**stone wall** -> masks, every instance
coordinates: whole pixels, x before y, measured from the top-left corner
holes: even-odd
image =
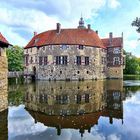
[[[8,98],[7,91],[7,71],[8,67],[7,64],[6,51],[7,50],[3,49],[2,54],[0,57],[0,112],[6,109],[7,109],[8,103],[7,96]]]
[[[113,78],[120,79],[121,78],[122,80],[123,76],[123,66],[119,66],[121,67],[108,67],[107,72],[107,78]]]
[[[32,56],[33,60],[33,63],[26,67],[25,71],[30,71],[35,65],[37,73],[36,77],[37,79],[48,80],[64,80],[68,79],[72,80],[87,79],[101,79],[106,78],[105,70],[106,68],[106,64],[102,64],[102,57],[106,58],[106,53],[104,50],[103,52],[101,48],[86,46],[85,45],[83,50],[78,49],[78,46],[80,45],[67,45],[68,48],[66,49],[61,49],[62,45],[48,45],[50,46],[46,46],[40,47],[38,50],[36,47],[32,48],[32,52],[30,47],[27,54],[27,49],[24,51],[26,55],[29,54],[29,60],[30,60]],[[68,56],[68,64],[67,66],[61,65],[56,65],[55,62],[55,56]],[[45,67],[44,65],[40,66],[39,65],[39,59],[38,61],[39,56],[46,57],[44,56],[48,56],[48,63]],[[78,66],[76,64],[76,56],[81,56],[82,60],[82,65]],[[88,56],[89,58],[89,65],[85,66],[84,64],[84,60],[85,56]],[[36,60],[37,57],[37,62]]]

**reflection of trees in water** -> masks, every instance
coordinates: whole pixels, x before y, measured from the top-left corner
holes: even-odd
[[[8,101],[9,105],[17,105],[17,106],[21,104],[23,104],[24,99],[25,89],[26,88],[25,85],[19,84],[11,84],[13,85],[9,85],[8,88]]]
[[[140,86],[125,86],[124,88],[124,92],[127,98],[128,97],[132,97],[135,93],[136,95],[136,92],[140,91]]]

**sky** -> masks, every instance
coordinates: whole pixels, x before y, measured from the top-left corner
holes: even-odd
[[[136,28],[131,26],[132,21],[137,17],[140,17],[140,1],[138,0],[79,0],[0,0],[0,31],[12,45],[26,46],[32,37],[34,32],[40,33],[52,29],[56,29],[56,24],[57,22],[61,23],[61,28],[77,28],[81,13],[85,21],[85,25],[90,24],[94,31],[98,30],[100,38],[105,38],[109,36],[109,32],[113,32],[113,36],[116,37],[122,36],[123,31],[124,43],[124,49],[129,52],[130,52],[140,58],[140,41],[137,40],[140,38],[140,34],[136,33]]]

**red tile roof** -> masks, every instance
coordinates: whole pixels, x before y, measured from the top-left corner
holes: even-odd
[[[9,43],[1,33],[0,31],[0,42],[2,42],[6,44],[10,44]]]
[[[47,45],[57,45],[61,44],[78,45],[83,45],[88,46],[99,47],[104,48],[104,46],[101,40],[97,34],[92,30],[84,29],[61,29],[61,32],[59,34],[55,31],[57,30],[50,30],[39,34],[33,37],[30,42],[29,42],[25,48],[29,48],[31,47],[38,46],[36,47]]]
[[[123,39],[122,37],[114,37],[116,38],[112,38],[112,47],[122,47]],[[109,47],[110,45],[110,43],[109,38],[104,38],[106,39],[101,39],[103,43],[103,44],[105,47]]]

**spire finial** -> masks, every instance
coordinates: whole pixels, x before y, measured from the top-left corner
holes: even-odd
[[[79,25],[78,28],[85,28],[84,23],[84,21],[82,15],[82,11],[81,13],[81,17],[79,21]]]

